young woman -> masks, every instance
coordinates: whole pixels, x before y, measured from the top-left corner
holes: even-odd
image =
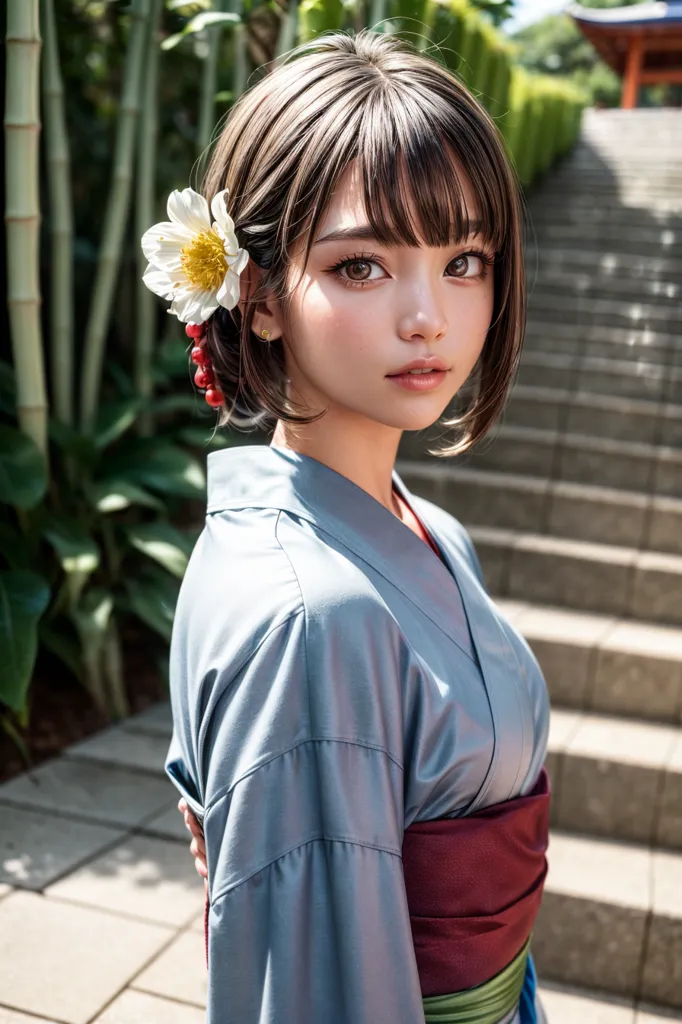
[[[212,1024],[412,1024],[425,1021],[526,1024],[542,1019],[529,943],[546,873],[549,787],[545,770],[549,709],[545,680],[529,647],[488,596],[471,539],[455,517],[409,491],[393,466],[403,430],[422,430],[438,420],[460,390],[468,398],[463,414],[443,424],[456,434],[441,455],[463,453],[485,434],[501,413],[518,364],[525,322],[522,197],[493,120],[452,73],[396,37],[367,32],[326,34],[299,48],[234,105],[216,147],[202,197],[188,189],[170,197],[169,221],[146,232],[147,284],[167,298],[195,341],[196,383],[221,413],[220,422],[273,427],[272,441],[209,453],[207,517],[182,584],[170,651],[174,733],[165,768],[178,789],[207,887],[208,1021]]]

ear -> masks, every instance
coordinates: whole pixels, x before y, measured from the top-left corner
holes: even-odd
[[[252,330],[259,340],[266,343],[280,337],[282,333],[278,317],[278,309],[276,299],[268,297],[257,302],[252,324]],[[244,316],[247,303],[253,296],[261,284],[264,271],[250,258],[240,276],[240,296],[239,305],[240,313]],[[268,337],[264,338],[261,333],[264,329],[268,331]]]

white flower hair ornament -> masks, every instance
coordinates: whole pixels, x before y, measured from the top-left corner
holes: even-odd
[[[224,395],[216,385],[210,357],[204,347],[206,322],[219,306],[230,309],[237,305],[240,297],[240,275],[250,258],[247,250],[239,247],[232,218],[228,214],[225,205],[229,190],[225,189],[215,195],[210,208],[206,199],[189,187],[171,192],[167,205],[168,221],[160,222],[148,229],[142,237],[141,245],[148,264],[142,280],[156,294],[172,301],[168,311],[186,324],[186,334],[195,341],[190,357],[198,367],[194,379],[196,386],[206,390],[205,398],[209,405],[218,406],[224,403]]]

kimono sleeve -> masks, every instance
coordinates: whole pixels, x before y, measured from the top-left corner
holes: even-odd
[[[300,614],[272,630],[216,703],[206,738],[206,806],[204,819],[210,894],[207,1022],[218,1024],[423,1024],[424,1016],[404,885],[401,854],[404,821],[402,765],[379,744],[348,732],[335,717],[333,694],[350,684],[342,646],[332,654],[333,678],[325,677],[307,662],[304,615]],[[311,687],[324,687],[332,699],[323,702],[311,693]],[[358,685],[358,651],[353,652],[353,686]]]

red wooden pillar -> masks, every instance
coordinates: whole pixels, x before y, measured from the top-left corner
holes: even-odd
[[[621,99],[621,108],[630,109],[637,107],[644,43],[643,37],[641,33],[630,35]]]

